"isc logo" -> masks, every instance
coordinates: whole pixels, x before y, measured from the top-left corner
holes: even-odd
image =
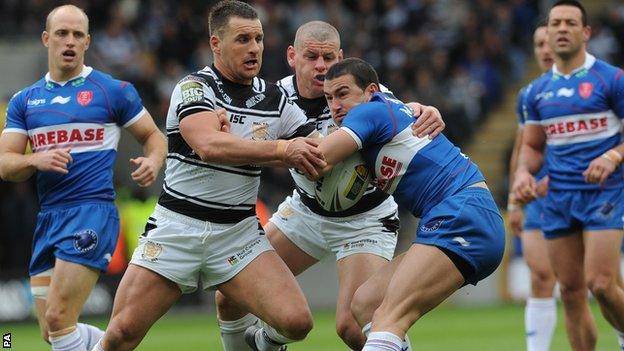
[[[230,119],[230,121],[231,123],[244,124],[244,121],[247,116],[238,114],[231,114]]]

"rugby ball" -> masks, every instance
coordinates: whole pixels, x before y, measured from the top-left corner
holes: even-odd
[[[372,178],[372,174],[367,168],[364,161],[360,153],[355,153],[334,167],[315,183],[315,197],[319,205],[324,209],[328,211],[334,212],[347,210],[358,202],[364,194],[370,183]]]

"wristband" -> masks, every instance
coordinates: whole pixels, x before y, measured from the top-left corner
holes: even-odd
[[[612,149],[604,153],[599,157],[601,157],[610,161],[616,166],[620,166],[619,165],[622,161],[622,156],[616,151]]]
[[[520,210],[522,209],[522,206],[516,203],[508,203],[507,206],[507,211],[511,211]]]
[[[295,140],[293,139],[291,140],[278,140],[276,148],[276,155],[278,159],[283,161],[285,158],[286,154],[286,150],[290,144]]]

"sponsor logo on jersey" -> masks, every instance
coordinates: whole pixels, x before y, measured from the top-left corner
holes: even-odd
[[[612,217],[614,213],[615,205],[609,202],[605,202],[598,210],[599,216],[605,219],[608,219]]]
[[[584,82],[579,85],[579,94],[582,98],[586,99],[590,97],[592,95],[593,89],[593,84],[589,82]]]
[[[112,259],[112,255],[110,253],[106,253],[103,257],[103,259],[107,261],[109,263],[110,263]]]
[[[441,224],[442,224],[443,220],[434,220],[422,225],[421,224],[420,230],[424,232],[432,232],[440,228]]]
[[[68,103],[71,99],[71,97],[56,96],[51,100],[51,104],[64,104]]]
[[[77,97],[76,97],[79,104],[84,107],[85,106],[89,105],[92,100],[94,95],[93,91],[89,90],[85,90],[77,92]]]
[[[252,139],[255,140],[267,140],[269,136],[268,131],[269,124],[265,122],[253,122],[252,129]]]
[[[560,96],[567,97],[572,97],[574,94],[575,90],[572,88],[560,88],[557,92],[557,97],[562,97]]]
[[[237,264],[238,264],[238,258],[237,260],[236,256],[230,256],[227,260],[227,262],[231,265],[229,266],[233,266]]]
[[[283,205],[285,206],[281,206],[278,210],[278,215],[284,220],[288,220],[286,219],[294,214],[294,211],[291,206],[287,205]]]
[[[608,128],[608,116],[591,118],[568,121],[560,121],[556,123],[547,124],[543,127],[547,137],[563,137],[581,134],[591,134],[607,130]]]
[[[158,257],[162,253],[163,249],[161,244],[150,241],[148,241],[144,244],[143,248],[142,253],[141,255],[142,259],[153,262],[157,261]]]
[[[261,93],[262,94],[255,95],[253,96],[247,100],[246,100],[245,104],[247,108],[250,108],[254,106],[258,103],[262,101],[266,98],[266,95]]]
[[[181,87],[182,101],[183,99],[184,104],[190,104],[200,102],[204,100],[203,86],[199,82],[193,81],[189,81],[189,82],[182,84]]]
[[[95,231],[90,229],[89,229],[73,234],[74,240],[74,248],[78,251],[82,253],[89,251],[96,247],[98,242],[98,237]]]
[[[379,245],[378,241],[377,240],[369,239],[362,239],[353,242],[345,243],[343,246],[343,250],[347,250],[373,246],[374,247]]]
[[[554,93],[551,91],[546,91],[548,92],[543,92],[539,93],[535,96],[535,100],[540,100],[540,99],[544,100],[548,100],[553,97],[554,97]]]
[[[84,84],[86,81],[86,80],[83,76],[72,81],[71,84],[74,87],[78,87],[84,85]]]
[[[261,239],[257,239],[251,243],[247,245],[241,250],[228,258],[227,261],[229,264],[233,266],[233,265],[238,264],[239,261],[243,260],[249,255],[253,252],[253,248],[261,243]]]
[[[27,102],[27,106],[33,106],[31,107],[42,105],[46,103],[46,99],[28,99]]]
[[[82,129],[74,128],[72,129],[65,129],[46,131],[48,132],[35,133],[29,136],[32,148],[35,149],[47,146],[50,146],[67,143],[71,144],[88,142],[89,143],[100,144],[104,141],[105,135],[105,128],[90,128]]]
[[[387,156],[383,156],[378,172],[378,176],[376,180],[376,185],[380,190],[385,191],[390,189],[397,175],[399,175],[403,165],[403,163],[392,158]]]
[[[459,236],[455,237],[452,240],[460,244],[462,247],[466,247],[470,246],[470,242],[466,241],[463,237]]]

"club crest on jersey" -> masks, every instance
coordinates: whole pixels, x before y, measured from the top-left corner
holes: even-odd
[[[161,244],[150,241],[147,241],[143,247],[143,251],[141,255],[142,259],[149,261],[154,262],[157,260],[163,249]]]
[[[81,106],[86,106],[92,101],[93,97],[93,91],[89,90],[85,90],[78,92],[76,97],[78,102]]]
[[[593,91],[593,84],[589,82],[584,82],[579,85],[579,94],[582,98],[586,99],[590,97]]]
[[[74,248],[78,251],[82,253],[89,251],[96,247],[98,242],[98,237],[95,231],[90,229],[87,229],[74,234]]]
[[[265,122],[253,122],[252,129],[252,139],[255,140],[267,140],[269,135],[268,130],[269,124]]]

